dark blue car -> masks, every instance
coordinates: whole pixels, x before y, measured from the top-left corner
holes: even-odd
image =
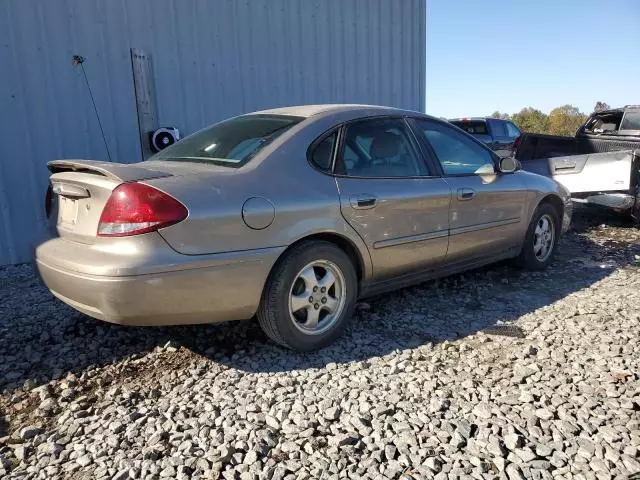
[[[522,133],[518,127],[511,121],[507,120],[483,117],[475,117],[473,118],[466,118],[450,119],[449,122],[455,125],[484,143],[492,149],[501,157],[512,155],[513,146],[515,141]]]

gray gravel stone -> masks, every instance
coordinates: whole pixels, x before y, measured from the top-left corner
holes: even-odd
[[[508,450],[514,451],[524,445],[524,440],[519,434],[512,433],[505,436],[503,440],[505,445]]]
[[[136,477],[131,475],[130,474],[129,469],[125,469],[115,474],[112,478],[112,480],[127,480],[131,479]],[[95,471],[94,474],[97,478],[98,476]]]
[[[76,461],[80,466],[85,467],[92,463],[93,461],[91,457],[87,454],[77,457]]]
[[[335,405],[328,408],[324,413],[324,417],[329,420],[336,420],[339,418],[341,410],[339,406]]]
[[[38,408],[42,411],[47,415],[52,413],[57,407],[57,403],[56,402],[53,398],[49,397],[43,400],[40,404]]]
[[[16,459],[21,462],[25,460],[27,458],[29,451],[28,447],[25,445],[16,445],[13,451],[13,453]]]
[[[371,299],[365,308],[359,308],[345,338],[317,353],[295,354],[266,341],[252,322],[170,328],[125,328],[91,320],[57,301],[36,281],[30,266],[0,267],[0,413],[0,442],[0,478],[186,479],[190,478],[273,479],[468,479],[598,480],[624,478],[637,470],[640,439],[637,348],[640,338],[640,230],[616,224],[617,216],[596,224],[579,214],[573,231],[563,238],[552,268],[542,272],[525,272],[501,264]]]
[[[552,455],[553,449],[550,445],[544,444],[540,444],[536,445],[535,450],[536,454],[541,457],[548,457]]]
[[[442,467],[442,463],[440,459],[436,457],[429,457],[424,461],[424,465],[430,470],[435,473],[437,473],[441,471]]]
[[[25,427],[20,430],[20,438],[24,440],[28,440],[43,432],[42,428],[35,426],[31,425],[26,427]]]
[[[633,458],[628,455],[622,455],[621,458],[623,464],[626,470],[630,473],[636,473],[640,472],[640,462],[635,458]]]
[[[546,408],[540,408],[535,411],[535,415],[539,418],[543,420],[550,420],[554,418],[554,413],[550,410]]]
[[[525,478],[520,468],[516,465],[512,463],[511,463],[506,466],[505,471],[506,474],[509,480],[524,480]]]
[[[483,419],[489,419],[493,416],[491,407],[488,403],[484,402],[479,402],[473,409],[473,414]]]

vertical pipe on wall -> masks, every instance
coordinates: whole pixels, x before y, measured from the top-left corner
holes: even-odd
[[[140,49],[131,48],[131,58],[133,74],[139,132],[140,137],[141,155],[143,160],[149,158],[153,153],[150,142],[150,133],[158,128],[157,106],[155,85],[154,81],[152,61],[151,55]]]

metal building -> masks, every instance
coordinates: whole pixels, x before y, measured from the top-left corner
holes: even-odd
[[[43,205],[48,175],[46,161],[61,158],[109,159],[82,70],[83,66],[104,130],[104,137],[113,161],[129,163],[141,160],[141,148],[131,49],[142,49],[151,56],[158,125],[178,127],[184,135],[229,116],[270,107],[315,103],[374,103],[424,111],[425,91],[426,0],[0,0],[0,265],[28,261],[45,219]],[[82,55],[86,62],[80,66],[71,64],[73,55]]]

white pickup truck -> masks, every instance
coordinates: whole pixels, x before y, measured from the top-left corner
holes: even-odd
[[[604,206],[632,215],[636,220],[640,221],[640,106],[627,106],[623,108],[593,113],[577,132],[575,137],[567,137],[536,134],[524,134],[515,143],[515,157],[521,164],[523,169],[553,178],[564,186],[570,191],[575,202]]]

